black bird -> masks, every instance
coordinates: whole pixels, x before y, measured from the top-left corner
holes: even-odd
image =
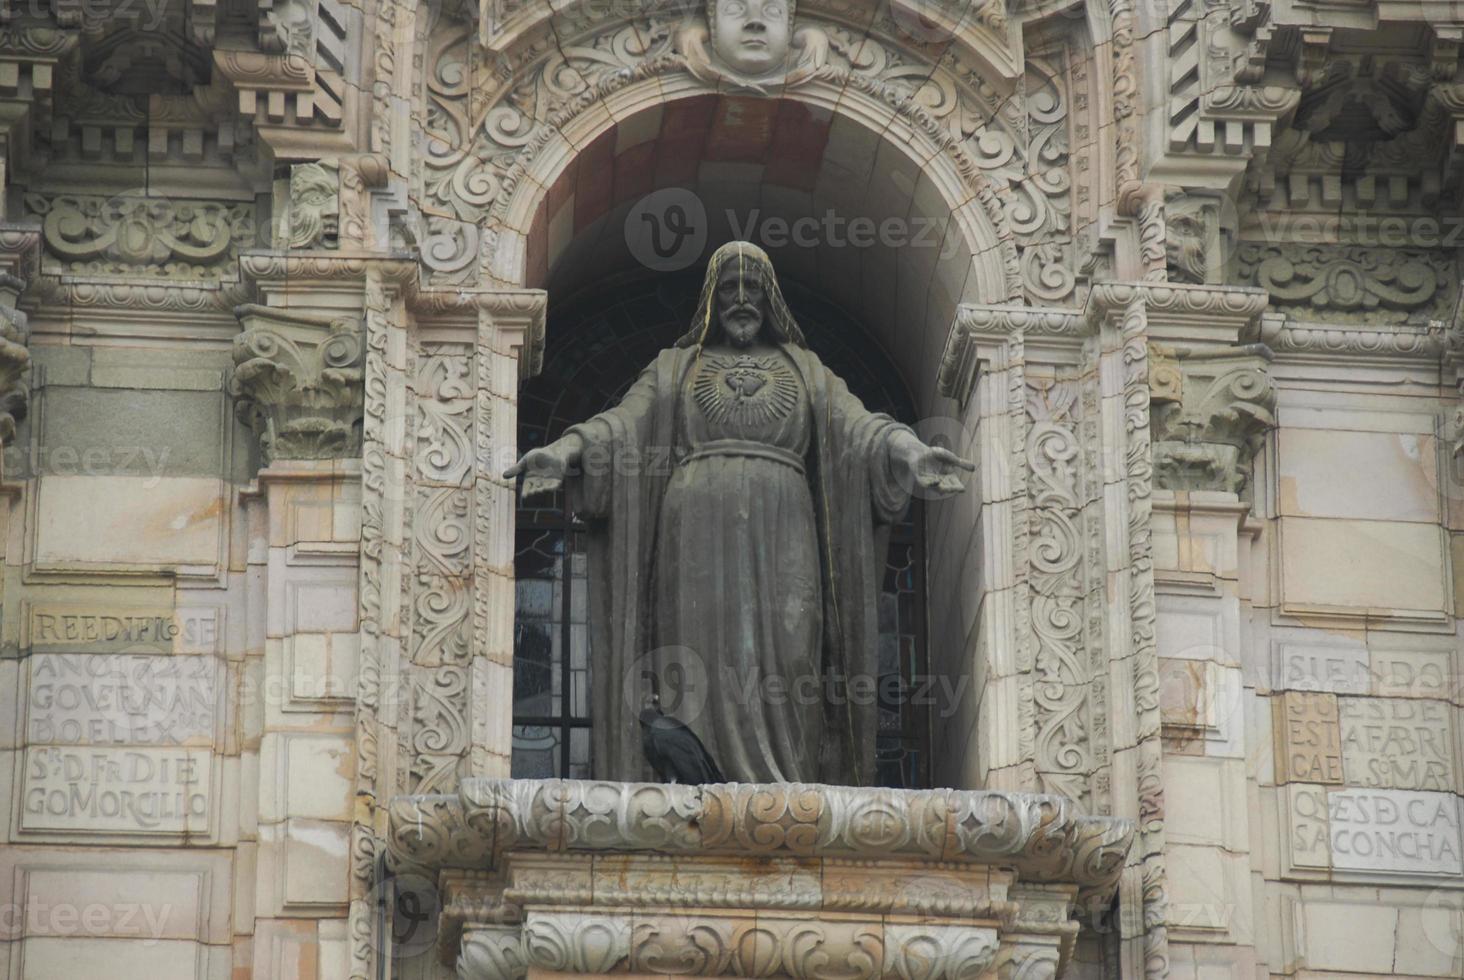
[[[638,715],[642,734],[643,755],[663,782],[694,785],[725,782],[724,778],[718,766],[694,732],[679,720],[665,715],[660,709],[658,678],[653,674],[646,672],[651,688],[648,704]]]

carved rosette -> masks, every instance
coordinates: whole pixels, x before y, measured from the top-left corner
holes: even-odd
[[[312,315],[250,304],[235,309],[244,327],[233,344],[234,370],[230,385],[240,419],[251,427],[259,440],[262,461],[354,458],[360,456],[363,409],[363,368],[365,351],[360,324],[351,318]]]
[[[1265,346],[1257,344],[1231,350],[1178,352],[1150,347],[1150,383],[1152,439],[1155,485],[1164,490],[1210,490],[1242,494],[1249,485],[1253,462],[1267,431],[1275,426],[1276,389],[1267,371],[1272,354]]]

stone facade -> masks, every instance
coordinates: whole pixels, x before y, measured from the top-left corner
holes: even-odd
[[[724,11],[696,0],[184,0],[171,4],[0,0],[0,590],[0,975],[340,979],[695,973],[835,977],[1456,977],[1464,975],[1464,572],[1464,318],[1456,240],[1464,206],[1464,14],[1451,4],[936,0],[769,0]],[[764,245],[782,275],[851,312],[908,384],[923,427],[978,464],[971,492],[925,509],[926,626],[931,671],[967,682],[931,723],[931,789],[675,786],[512,779],[515,491],[499,474],[517,455],[519,386],[553,349],[555,300],[686,267],[732,236]],[[768,43],[737,48],[736,18],[766,20]]]

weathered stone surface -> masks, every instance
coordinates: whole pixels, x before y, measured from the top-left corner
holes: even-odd
[[[1338,869],[1397,872],[1456,876],[1464,874],[1464,844],[1461,840],[1459,798],[1451,793],[1386,790],[1341,789],[1328,793],[1328,813],[1332,863]]]
[[[29,660],[26,738],[30,745],[107,745],[210,746],[216,737],[221,711],[222,662],[211,656],[167,656],[124,654],[35,654]]]
[[[1454,706],[1444,702],[1409,699],[1339,697],[1344,778],[1348,786],[1454,792],[1455,770]]]
[[[1284,781],[1323,783],[1342,783],[1344,778],[1342,746],[1336,697],[1330,694],[1288,691],[1273,699],[1276,705],[1277,776]]]
[[[211,824],[213,797],[211,754],[206,750],[182,748],[32,746],[26,750],[23,763],[19,826],[21,831],[99,832],[142,835],[157,834],[207,834]]]

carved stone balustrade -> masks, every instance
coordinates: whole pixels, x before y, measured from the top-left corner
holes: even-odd
[[[395,873],[435,876],[444,900],[438,951],[467,980],[581,973],[790,976],[812,980],[887,977],[927,980],[1061,976],[1069,961],[1078,927],[1074,911],[1107,909],[1135,832],[1130,820],[1081,815],[1070,801],[1055,796],[985,791],[883,789],[803,784],[726,784],[690,786],[585,781],[468,779],[457,794],[398,797],[389,807],[389,864]]]

